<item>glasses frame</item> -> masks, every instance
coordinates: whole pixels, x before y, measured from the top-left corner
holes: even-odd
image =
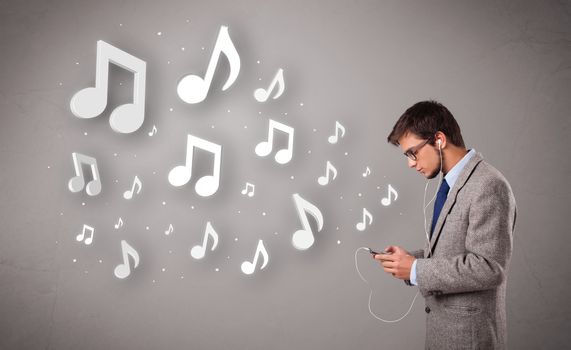
[[[431,138],[429,138],[419,144],[410,148],[405,152],[403,154],[408,158],[414,161],[417,161],[417,153],[427,144],[433,139]]]

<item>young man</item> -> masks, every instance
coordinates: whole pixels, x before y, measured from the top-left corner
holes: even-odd
[[[505,349],[507,336],[505,303],[507,271],[512,251],[513,234],[516,218],[516,204],[510,185],[500,172],[483,160],[482,155],[475,151],[466,149],[458,124],[447,108],[435,101],[424,101],[411,106],[398,120],[388,138],[388,142],[401,147],[408,160],[408,165],[428,179],[435,178],[442,171],[444,177],[435,200],[431,227],[426,227],[427,242],[424,249],[410,253],[397,246],[386,247],[387,254],[374,255],[386,272],[410,285],[417,285],[426,302],[426,349]]]

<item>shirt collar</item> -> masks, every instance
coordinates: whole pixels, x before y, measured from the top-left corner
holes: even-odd
[[[444,178],[448,184],[450,188],[453,188],[455,183],[457,180],[460,174],[465,166],[469,161],[476,153],[475,149],[471,149],[446,175]]]

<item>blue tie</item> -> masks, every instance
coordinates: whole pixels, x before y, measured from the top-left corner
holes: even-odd
[[[438,191],[435,204],[434,206],[433,217],[431,226],[430,237],[432,237],[433,232],[439,217],[440,213],[445,202],[450,188],[448,184],[445,179],[444,179]]]

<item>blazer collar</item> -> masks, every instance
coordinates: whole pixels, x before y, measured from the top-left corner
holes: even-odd
[[[434,230],[430,243],[431,254],[433,253],[434,249],[442,228],[443,224],[445,220],[456,200],[456,197],[459,191],[465,184],[471,175],[476,166],[484,159],[481,153],[477,152],[470,160],[466,165],[460,174],[454,186],[449,193],[442,209]]]

